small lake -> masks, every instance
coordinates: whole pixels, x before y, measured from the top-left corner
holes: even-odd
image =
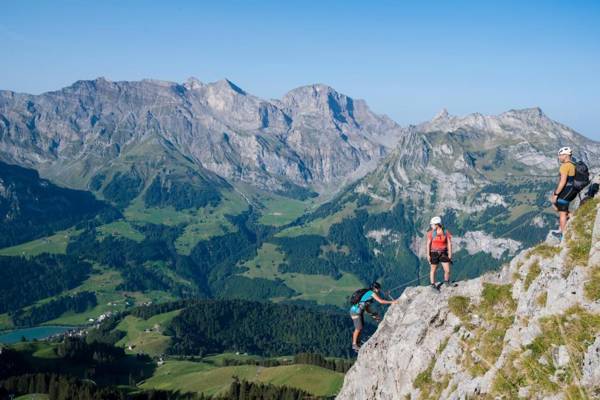
[[[39,339],[44,339],[50,336],[68,331],[74,328],[67,326],[37,326],[39,327],[26,328],[9,331],[0,332],[0,343],[9,344],[19,342],[23,336],[28,340]]]

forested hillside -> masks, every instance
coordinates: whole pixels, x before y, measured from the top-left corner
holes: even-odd
[[[30,259],[19,257],[0,257],[0,312],[14,311],[21,307],[31,304],[38,300],[59,294],[64,291],[75,287],[88,277],[91,271],[91,265],[69,256],[49,255],[43,255]]]
[[[0,161],[0,248],[6,247],[41,237],[50,235],[58,231],[97,217],[106,223],[118,217],[119,213],[105,203],[98,201],[90,192],[67,189],[57,186],[46,180],[40,179],[39,175],[35,170],[23,168]]]
[[[352,329],[352,323],[345,313],[323,309],[287,304],[238,300],[186,300],[139,307],[109,318],[97,328],[90,331],[88,336],[94,340],[115,344],[126,332],[119,331],[120,322],[129,316],[145,320],[155,319],[159,316],[170,314],[176,310],[181,310],[163,323],[162,335],[168,337],[170,345],[167,350],[171,355],[194,356],[227,352],[238,352],[264,356],[286,355],[307,352],[318,353],[327,356],[348,356],[350,351],[348,339]],[[367,335],[373,330],[368,323],[365,331]]]
[[[131,392],[140,399],[246,399],[250,393],[262,399],[302,399],[307,397],[328,398],[339,390],[344,373],[352,364],[352,360],[330,356],[348,355],[348,339],[352,329],[351,323],[345,314],[296,306],[244,301],[180,301],[142,306],[107,318],[83,337],[69,337],[49,342],[19,343],[0,351],[0,393],[50,393],[52,398],[67,398],[76,392],[81,393],[78,398],[122,398]],[[158,364],[142,353],[159,340],[170,343]],[[90,379],[96,383],[93,387],[87,386]],[[305,353],[305,348],[317,353]],[[368,326],[367,335],[373,331]]]
[[[209,301],[194,304],[175,317],[164,332],[173,338],[169,351],[174,354],[199,355],[209,353],[230,351],[270,356],[274,355],[295,354],[301,352],[312,352],[324,354],[328,356],[349,356],[348,338],[352,328],[351,320],[344,314],[333,314],[291,305],[280,305],[268,303],[233,301]]]

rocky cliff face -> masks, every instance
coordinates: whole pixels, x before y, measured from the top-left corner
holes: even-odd
[[[275,189],[284,187],[284,183],[306,186],[339,183],[358,170],[374,168],[373,164],[388,151],[405,131],[389,118],[372,113],[363,101],[356,101],[321,84],[294,89],[280,100],[269,101],[250,95],[228,80],[206,84],[192,78],[183,84],[150,80],[135,82],[113,82],[100,78],[92,81],[78,81],[70,87],[36,96],[0,90],[0,160],[36,168],[44,175],[69,186],[84,187],[109,163],[127,164],[128,153],[136,151],[151,138],[157,137],[170,152],[177,152],[199,168],[207,170],[229,180],[247,182],[262,188]]]
[[[444,287],[439,295],[427,287],[408,288],[400,298],[400,303],[391,307],[377,331],[361,349],[357,362],[348,373],[338,399],[509,399],[521,398],[532,399],[600,398],[600,216],[597,199],[583,204],[569,226],[569,231],[563,243],[555,246],[545,243],[521,253],[497,272],[486,274],[476,279],[460,282],[456,288]]]

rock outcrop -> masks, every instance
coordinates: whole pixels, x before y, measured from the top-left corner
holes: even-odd
[[[338,400],[383,399],[545,399],[600,398],[600,258],[600,215],[597,199],[583,203],[570,223],[568,232],[561,244],[554,246],[544,243],[520,253],[509,263],[496,272],[486,274],[476,279],[459,282],[458,287],[443,287],[439,295],[426,286],[406,289],[397,303],[391,307],[377,331],[361,349],[356,363],[348,373]]]

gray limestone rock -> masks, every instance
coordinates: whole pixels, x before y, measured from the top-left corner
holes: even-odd
[[[589,265],[570,268],[566,262],[568,254],[567,244],[562,242],[559,255],[546,258],[526,250],[520,253],[497,273],[489,273],[479,278],[461,282],[458,287],[434,295],[425,287],[408,288],[401,296],[399,303],[391,307],[377,331],[364,345],[355,364],[347,373],[338,400],[385,399],[419,399],[424,393],[414,385],[417,379],[427,382],[425,386],[438,388],[437,398],[452,399],[476,398],[478,394],[491,395],[498,372],[505,368],[522,368],[518,363],[534,354],[528,347],[536,338],[549,333],[540,328],[541,319],[547,317],[556,318],[576,306],[590,313],[600,315],[600,304],[585,297],[583,287],[588,280],[590,268],[598,253],[592,249]],[[469,315],[467,324],[451,311],[448,300],[457,296],[468,298],[471,304],[480,304],[483,300],[483,287],[489,283],[511,286],[511,294],[516,306],[512,320],[503,338],[496,343],[500,354],[496,360],[487,360],[472,347],[481,336],[482,329],[490,329],[489,324],[479,316]],[[556,372],[546,378],[557,383],[557,392],[540,393],[533,390],[526,382],[515,388],[519,398],[566,399],[564,379],[581,376],[580,381],[572,382],[591,398],[600,394],[600,336],[596,336],[593,343],[569,344],[585,350],[583,364],[575,374],[570,370],[573,366],[572,348],[559,343],[537,361],[548,368],[551,364]],[[524,290],[522,281],[534,262],[540,265],[540,273],[533,277],[528,290]],[[600,212],[597,213],[592,245],[594,249],[600,237]],[[473,374],[472,363],[484,365],[485,374]],[[507,364],[514,353],[518,355],[517,364]]]
[[[0,90],[0,160],[38,169],[45,176],[70,186],[84,188],[105,164],[118,162],[144,146],[150,137],[158,137],[172,150],[201,168],[232,181],[246,182],[265,189],[281,189],[286,187],[286,182],[302,186],[334,186],[359,173],[368,172],[381,157],[387,153],[406,131],[389,118],[372,113],[364,101],[352,99],[324,85],[307,86],[290,91],[281,101],[269,101],[253,96],[227,80],[205,84],[192,77],[184,84],[152,80],[132,82],[115,82],[100,78],[90,81],[79,81],[64,89],[35,96]]]
[[[593,344],[588,347],[583,362],[581,383],[597,391],[600,391],[600,336],[597,336]]]

